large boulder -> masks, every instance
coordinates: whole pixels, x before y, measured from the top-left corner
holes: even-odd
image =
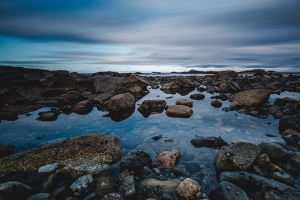
[[[145,90],[147,86],[147,85],[151,84],[142,78],[143,77],[138,76],[131,74],[133,75],[129,75],[131,76],[125,78],[122,82],[122,86],[126,88],[129,88],[138,86],[143,89]]]
[[[83,115],[87,114],[91,112],[93,108],[93,106],[92,102],[88,100],[83,100],[85,101],[82,101],[76,104],[73,108],[73,112],[77,113],[78,114]]]
[[[110,75],[107,75],[103,76],[96,76],[94,80],[95,93],[99,94],[107,92],[112,92],[121,85],[123,78],[119,77],[109,76]]]
[[[226,147],[223,147],[219,150],[215,156],[214,161],[215,159],[216,168],[221,171],[222,171],[245,170],[250,168],[250,167],[254,162],[261,151],[260,147],[254,144],[245,142],[238,142]]]
[[[109,164],[117,162],[121,156],[122,142],[120,138],[114,135],[102,134],[87,134],[70,139],[30,150],[2,158],[0,158],[0,173],[21,172],[29,172],[36,171],[42,166],[52,163],[56,162],[61,163],[67,159],[84,158],[97,162]]]
[[[253,90],[248,90],[240,92],[234,95],[230,98],[232,100],[230,101],[235,101],[242,106],[258,106],[263,104],[267,102],[271,93],[271,91],[270,90],[262,89],[251,89]]]
[[[190,107],[182,105],[171,105],[170,107],[169,105],[166,111],[166,113],[168,116],[175,117],[181,117],[186,118],[190,117],[193,113],[193,111]]]
[[[229,70],[227,71],[221,71],[217,73],[216,73],[215,77],[218,79],[223,79],[234,78],[238,77],[238,73],[234,71]]]
[[[124,93],[126,94],[121,94],[113,96],[108,102],[108,104],[107,106],[110,111],[119,111],[131,109],[135,107],[135,97],[130,93]]]
[[[235,82],[231,81],[222,80],[220,83],[219,88],[221,93],[232,92],[237,92],[241,90],[240,86]]]

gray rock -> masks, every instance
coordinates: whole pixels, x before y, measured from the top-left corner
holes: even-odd
[[[114,179],[110,177],[100,177],[97,182],[96,186],[95,191],[98,197],[102,197],[107,194],[109,193],[116,192],[117,190],[117,181]]]
[[[59,186],[59,180],[60,182],[59,175],[60,174],[55,173],[50,175],[49,175],[43,183],[43,187],[45,191],[51,191],[57,187],[58,184]]]
[[[223,146],[227,146],[228,144],[228,143],[224,141],[221,137],[209,137],[199,136],[195,136],[191,141],[192,144],[196,147],[200,147],[217,148],[221,148]]]
[[[69,186],[66,184],[58,188],[54,191],[53,190],[52,194],[56,199],[64,199],[69,189]]]
[[[285,149],[284,149],[279,145],[275,143],[271,143],[263,142],[258,145],[261,148],[262,152],[262,153],[266,153],[271,160],[272,161],[274,162],[278,161],[282,161],[286,159],[287,157],[286,158],[287,153]]]
[[[222,106],[222,102],[219,100],[214,100],[210,103],[212,104],[210,105],[216,108],[220,108]]]
[[[36,194],[32,196],[31,196],[25,200],[55,200],[55,198],[49,194],[47,193],[40,193]]]
[[[280,182],[290,185],[293,185],[294,184],[294,180],[293,176],[292,176],[289,174],[281,172],[271,172],[268,176],[273,179]]]
[[[177,175],[181,175],[185,176],[189,174],[188,173],[184,165],[180,165],[176,166],[172,169],[173,173]]]
[[[152,162],[151,156],[147,153],[144,151],[138,150],[134,150],[136,151],[133,151],[124,156],[121,160],[120,163],[121,168],[131,169],[136,170],[136,169],[140,169],[149,164]]]
[[[232,100],[230,101],[235,101],[239,103],[240,105],[245,106],[258,106],[263,104],[267,102],[271,93],[271,91],[270,90],[262,89],[253,89],[251,90],[246,90],[233,95],[230,99]]]
[[[300,152],[293,152],[289,151],[287,154],[289,160],[293,163],[298,167],[300,167]]]
[[[131,176],[127,176],[119,188],[118,192],[124,196],[126,198],[130,199],[134,199],[136,195],[137,192],[135,184],[134,177],[133,175],[129,175]]]
[[[111,92],[115,90],[116,88],[120,86],[123,79],[124,78],[110,76],[104,75],[106,76],[99,76],[95,77],[94,83],[95,91],[98,95],[99,94],[107,92]]]
[[[226,181],[222,181],[210,192],[209,196],[211,200],[247,200],[249,199],[246,194],[244,190],[243,190],[239,187],[231,183]]]
[[[34,194],[34,189],[29,186],[24,184],[17,181],[9,181],[11,182],[1,183],[0,186],[0,195],[3,199],[8,200],[14,200],[25,199]]]
[[[38,171],[38,174],[43,175],[48,175],[55,172],[60,166],[59,167],[59,163],[53,163],[51,164],[50,164],[40,167]]]
[[[75,196],[83,196],[83,195],[88,193],[92,188],[93,184],[93,177],[89,174],[84,176],[83,176],[77,179],[70,187],[71,190]]]
[[[96,196],[96,193],[94,192],[92,193],[91,193],[86,196],[85,197],[83,200],[95,200]]]

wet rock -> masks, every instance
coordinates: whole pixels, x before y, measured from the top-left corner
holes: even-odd
[[[138,107],[138,111],[145,117],[147,117],[152,114],[161,113],[162,113],[166,105],[166,102],[163,100],[144,100],[142,104]]]
[[[136,150],[129,153],[122,158],[120,162],[120,165],[122,168],[131,169],[135,170],[140,169],[149,164],[152,162],[151,156],[147,153],[144,151],[138,150]]]
[[[89,194],[85,196],[83,200],[94,200],[98,197],[96,197],[96,193],[94,192],[90,193]]]
[[[190,98],[196,100],[202,100],[206,97],[205,96],[204,94],[194,94],[190,95]]]
[[[123,78],[106,75],[104,76],[99,76],[95,77],[94,82],[95,92],[98,94],[109,92],[111,92],[115,90],[116,88],[120,86],[123,79]]]
[[[299,103],[297,100],[289,98],[290,97],[285,97],[283,98],[279,98],[275,99],[274,104],[281,106],[284,106],[288,103],[297,103],[295,104]]]
[[[232,100],[230,101],[235,101],[239,104],[243,106],[258,106],[263,104],[267,102],[271,93],[270,90],[262,89],[251,89],[253,90],[249,90],[243,91],[233,95],[230,99]]]
[[[167,193],[165,193],[161,196],[161,200],[173,200],[174,199],[173,196]]]
[[[201,187],[198,182],[190,178],[186,178],[185,180],[181,182],[176,191],[177,195],[181,197],[188,198],[194,196],[197,192],[201,192]]]
[[[193,102],[185,99],[181,99],[175,102],[177,103],[174,104],[178,105],[182,105],[187,106],[191,108],[193,107]]]
[[[55,113],[50,111],[48,112],[43,112],[39,113],[39,118],[38,116],[37,120],[42,121],[53,121],[57,120],[58,116],[57,113]]]
[[[239,187],[231,183],[226,181],[222,181],[210,192],[209,196],[211,200],[247,200],[249,199],[246,194],[244,190],[243,190]]]
[[[276,162],[280,161],[284,161],[286,158],[287,153],[285,149],[284,149],[279,145],[275,143],[271,143],[263,142],[258,145],[261,148],[262,152],[262,153],[266,153],[271,160],[271,161]]]
[[[186,118],[190,117],[193,113],[193,111],[190,107],[181,105],[170,105],[172,106],[168,106],[166,112],[167,115],[173,117],[181,117]]]
[[[49,194],[47,193],[39,193],[37,194],[36,194],[32,196],[31,196],[25,200],[54,200],[56,199]]]
[[[177,179],[161,180],[156,179],[152,178],[151,178],[143,181],[142,184],[144,186],[156,187],[160,187],[161,188],[163,192],[172,192],[176,191],[176,190],[181,182],[181,181]]]
[[[106,194],[103,198],[102,200],[123,200],[123,198],[121,194],[115,193],[108,193],[110,194]]]
[[[165,168],[170,169],[174,167],[175,167],[176,163],[177,163],[181,156],[180,152],[176,150],[171,151],[173,152],[168,151],[164,151],[156,158],[155,162],[159,163]]]
[[[94,177],[105,176],[109,174],[110,170],[110,166],[107,164],[103,164],[96,162],[91,161],[87,159],[72,159],[62,162],[63,167],[62,170],[62,172],[63,174],[71,179],[76,179],[80,177],[85,175],[90,174]]]
[[[260,147],[251,143],[243,142],[239,142],[231,145],[227,147],[222,147],[217,153],[214,159],[217,169],[221,171],[242,170],[248,169],[253,163],[261,151]]]
[[[58,163],[54,163],[50,164],[43,166],[38,169],[38,174],[43,175],[48,175],[53,173],[60,167]]]
[[[5,200],[14,200],[25,199],[34,194],[34,189],[29,186],[24,184],[17,181],[9,181],[11,182],[1,183],[0,186],[0,197],[1,197]]]
[[[185,176],[188,175],[188,171],[186,169],[184,165],[177,165],[179,166],[175,166],[172,170],[174,174],[181,176],[181,175]]]
[[[122,82],[122,86],[128,88],[138,86],[143,89],[146,89],[147,85],[151,84],[142,78],[143,77],[138,76],[131,74],[133,75],[129,75],[131,76],[125,78]]]
[[[97,184],[95,190],[96,193],[98,197],[102,197],[107,194],[112,193],[117,191],[117,181],[114,179],[110,177],[100,177],[97,182]]]
[[[279,123],[279,132],[282,133],[287,129],[290,129],[300,132],[300,119],[294,116],[290,115],[287,115],[280,118]]]
[[[76,104],[73,108],[73,112],[77,113],[75,114],[79,114],[83,115],[87,114],[91,112],[93,108],[93,106],[92,102],[88,100],[83,100],[85,101],[82,101]]]
[[[261,168],[266,170],[270,168],[271,164],[272,164],[270,159],[267,154],[263,153],[261,154],[257,157],[257,158],[255,162],[260,168],[261,166]]]
[[[192,144],[196,147],[200,147],[217,148],[221,148],[223,146],[227,146],[228,144],[228,143],[224,141],[221,137],[213,137],[195,136],[191,141]]]
[[[89,99],[93,102],[97,104],[101,104],[110,99],[110,98],[114,95],[109,92],[105,92],[105,93],[98,94],[95,96],[90,97]]]
[[[179,88],[176,82],[170,82],[172,83],[168,83],[162,84],[161,88],[160,88],[162,91],[175,90],[175,91],[174,95],[175,94],[178,88]],[[173,94],[174,93],[172,92],[169,94]]]
[[[62,180],[61,174],[59,173],[56,173],[49,175],[45,180],[42,185],[43,189],[46,191],[53,191],[57,186],[58,185],[59,185],[61,180]]]
[[[88,193],[92,188],[93,184],[93,179],[91,175],[86,175],[77,179],[70,187],[71,190],[75,196],[83,196],[83,195]]]
[[[4,157],[9,155],[13,153],[16,147],[17,146],[10,145],[0,144],[0,157]]]
[[[83,158],[89,159],[96,162],[108,164],[117,162],[119,160],[121,153],[122,143],[120,138],[114,135],[103,134],[97,133],[99,134],[88,134],[41,147],[9,156],[0,158],[0,173],[20,172],[22,171],[24,172],[37,171],[39,167],[45,165],[56,162],[60,163],[66,159]]]
[[[126,94],[121,94],[111,97],[112,98],[108,101],[108,105],[107,106],[110,111],[120,111],[134,108],[135,106],[135,100],[134,96],[130,93],[124,93]]]
[[[289,174],[281,172],[272,172],[268,174],[268,178],[269,177],[277,181],[284,183],[288,185],[293,185],[294,183],[294,178]]]
[[[133,108],[120,111],[111,111],[110,109],[109,114],[109,115],[112,120],[116,122],[119,122],[124,120],[128,118],[134,113],[135,109],[134,106]]]
[[[52,192],[52,195],[57,199],[64,199],[69,190],[69,185],[66,184],[62,186],[56,189],[56,190]]]
[[[216,108],[220,108],[222,106],[222,102],[219,100],[214,100],[210,103],[212,104],[210,105]]]
[[[195,88],[195,84],[193,83],[188,79],[184,76],[178,76],[176,79],[177,84],[179,88]]]
[[[287,154],[288,159],[298,167],[300,167],[300,152],[294,152],[288,151]]]
[[[136,196],[137,192],[135,184],[134,177],[133,175],[129,175],[131,176],[127,176],[119,188],[118,192],[123,195],[126,200],[126,198],[130,199],[134,199]]]

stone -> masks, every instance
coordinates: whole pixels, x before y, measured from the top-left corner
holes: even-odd
[[[270,159],[267,154],[263,153],[261,153],[257,158],[255,162],[259,167],[266,170],[269,169],[272,164],[271,160]]]
[[[145,186],[155,187],[159,187],[161,188],[163,192],[172,192],[176,191],[176,190],[181,182],[179,179],[172,179],[164,180],[160,180],[153,178],[149,178],[151,179],[144,179],[146,180],[142,181],[142,185]]]
[[[179,166],[175,166],[172,170],[172,171],[175,175],[184,176],[188,175],[188,171],[186,169],[184,165],[177,165]]]
[[[151,114],[162,113],[166,105],[166,101],[164,100],[144,100],[140,106],[138,107],[138,111],[145,117],[147,117],[151,115]]]
[[[92,102],[88,100],[83,100],[85,101],[82,101],[76,104],[73,108],[73,112],[77,114],[83,115],[87,114],[91,112],[93,108],[93,106]]]
[[[113,96],[108,102],[107,107],[110,111],[118,111],[127,110],[135,107],[135,97],[130,93],[124,93],[126,94],[121,94]]]
[[[110,177],[100,177],[97,182],[96,186],[95,191],[98,197],[102,197],[107,194],[112,193],[117,191],[117,181],[114,179]]]
[[[300,132],[300,119],[292,115],[287,115],[282,117],[281,117],[279,121],[279,132],[282,133],[286,130],[289,129],[290,129]]]
[[[226,71],[221,71],[216,73],[215,77],[218,79],[223,79],[234,78],[238,77],[238,73],[234,71],[228,70]]]
[[[190,98],[196,100],[203,100],[205,97],[205,95],[200,93],[201,94],[194,94],[190,95]]]
[[[170,82],[172,83],[168,83],[162,84],[162,85],[160,89],[163,90],[177,90],[179,88],[176,82]]]
[[[176,150],[172,150],[174,151],[164,151],[156,158],[155,162],[159,163],[165,168],[170,169],[174,168],[181,156],[180,152]]]
[[[223,146],[228,146],[228,143],[224,141],[221,137],[212,137],[214,136],[209,137],[199,136],[195,136],[191,141],[192,145],[199,148],[200,147],[217,148],[221,148]]]
[[[42,185],[42,186],[44,190],[49,192],[50,191],[54,190],[59,184],[62,179],[60,176],[62,175],[58,173],[54,173],[54,174],[49,175],[45,180]]]
[[[0,157],[4,157],[9,155],[13,153],[16,147],[17,146],[12,145],[0,144]]]
[[[249,198],[247,196],[246,192],[239,187],[231,183],[226,181],[222,181],[210,192],[209,196],[211,200],[248,200]]]
[[[49,194],[47,193],[39,193],[37,194],[36,194],[32,196],[31,196],[25,200],[54,200],[56,199]]]
[[[232,81],[230,81],[222,80],[220,83],[219,88],[221,93],[233,92],[237,92],[241,90],[241,89],[237,83]]]
[[[110,194],[106,194],[102,199],[103,200],[123,200],[123,198],[121,194],[117,193],[108,193]]]
[[[43,87],[54,88],[70,88],[75,87],[76,82],[77,82],[75,78],[70,75],[67,71],[60,71],[49,75],[43,82]]]
[[[1,183],[0,186],[0,197],[1,197],[5,200],[14,200],[25,199],[29,197],[34,194],[34,192],[33,188],[29,186],[24,184],[17,181],[8,181],[10,182]]]
[[[147,153],[145,151],[139,150],[134,150],[136,151],[132,151],[126,155],[121,159],[120,164],[121,168],[126,169],[130,169],[135,170],[140,169],[147,165],[149,165],[152,161],[151,156]]]
[[[64,199],[66,195],[69,191],[69,183],[68,185],[66,184],[58,188],[54,191],[53,190],[52,194],[56,199]]]
[[[75,196],[83,196],[83,195],[88,193],[92,188],[93,184],[93,178],[90,174],[83,176],[77,179],[70,187],[71,190]]]
[[[222,102],[219,100],[214,100],[210,103],[212,104],[210,105],[216,108],[220,108],[222,106]]]
[[[38,169],[38,174],[43,175],[48,175],[53,173],[60,167],[59,163],[54,163],[50,164],[43,166]]]
[[[42,121],[53,121],[57,120],[58,116],[56,113],[52,112],[42,112],[44,113],[39,113],[39,118],[38,116],[37,120]]]
[[[96,193],[95,192],[91,192],[93,193],[90,193],[86,196],[85,197],[83,200],[94,200],[98,197],[96,197]]]
[[[106,101],[110,99],[113,95],[113,94],[109,92],[104,92],[106,93],[97,94],[97,95],[90,98],[90,100],[96,103],[101,104]]]
[[[66,176],[71,179],[76,179],[80,177],[85,175],[90,174],[94,177],[106,176],[109,174],[110,170],[110,166],[107,164],[103,164],[86,159],[70,159],[63,162],[62,163],[63,168],[62,169],[62,173]]]
[[[187,106],[191,108],[193,107],[193,102],[185,99],[179,99],[181,100],[177,100],[175,104],[178,105],[182,105]]]
[[[294,152],[288,151],[287,154],[288,159],[299,168],[300,168],[300,152]]]
[[[187,80],[187,77],[183,76],[178,76],[176,79],[176,81],[179,89],[180,88],[195,88],[195,83],[191,82],[188,78]]]
[[[176,191],[177,195],[181,196],[179,197],[189,198],[191,197],[198,192],[201,192],[201,187],[198,182],[190,178],[186,178],[181,182]]]
[[[110,134],[104,134],[98,133],[96,134],[88,134],[69,139],[59,142],[37,148],[12,155],[6,157],[0,158],[0,173],[23,172],[33,172],[38,170],[39,166],[41,166],[56,162],[60,163],[67,159],[84,158],[89,159],[96,162],[107,164],[115,163],[120,159],[122,146],[122,142],[120,138],[114,135]]]
[[[275,143],[271,143],[263,142],[258,145],[261,149],[263,154],[264,153],[267,154],[269,158],[270,158],[272,162],[284,161],[286,158],[287,153],[285,149],[284,149],[279,145]]]
[[[146,88],[150,83],[145,80],[141,77],[136,75],[131,74],[130,76],[125,78],[122,82],[122,86],[127,88],[134,87],[138,86],[139,87],[143,89],[147,89]]]
[[[289,185],[293,186],[294,182],[294,180],[293,176],[290,175],[290,174],[282,172],[272,172],[268,174],[268,178],[269,177],[275,180],[286,184]]]
[[[107,75],[103,76],[96,76],[94,80],[95,93],[98,94],[109,92],[113,92],[114,90],[120,86],[123,79],[124,78],[119,77],[109,76],[110,75]]]
[[[134,177],[133,175],[129,175],[131,176],[127,176],[122,183],[118,190],[119,193],[123,195],[125,199],[135,199],[137,192],[135,184]]]
[[[170,105],[172,106],[168,106],[166,112],[167,115],[173,117],[181,117],[186,118],[190,117],[193,113],[193,111],[190,107],[182,105]]]
[[[263,104],[267,102],[271,93],[270,90],[262,89],[251,89],[253,90],[249,90],[243,91],[233,95],[230,99],[231,101],[235,101],[239,104],[243,106],[258,106]]]
[[[249,169],[250,167],[254,162],[257,157],[260,153],[261,151],[260,147],[254,144],[245,142],[238,142],[226,147],[222,147],[216,154],[214,160],[215,160],[216,168],[221,171],[244,170]]]

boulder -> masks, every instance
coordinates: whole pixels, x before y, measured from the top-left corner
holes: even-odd
[[[165,168],[170,169],[174,168],[179,159],[180,159],[181,155],[179,151],[175,150],[171,151],[173,152],[168,151],[164,151],[156,158],[155,162],[159,163]]]
[[[33,188],[29,186],[24,184],[17,181],[11,181],[9,182],[1,183],[0,186],[0,199],[2,196],[2,199],[7,200],[16,200],[25,199],[34,194],[34,192]]]
[[[96,76],[94,80],[95,93],[99,94],[103,93],[110,92],[112,93],[116,88],[120,86],[123,79],[124,78],[119,77],[109,76],[110,75],[106,75],[104,76]]]
[[[75,87],[76,81],[77,83],[76,79],[67,72],[65,71],[60,71],[49,75],[48,76],[43,82],[43,86],[49,88],[70,88]]]
[[[184,76],[179,76],[176,78],[176,82],[178,86],[178,88],[195,88],[195,83],[192,82]]]
[[[134,170],[140,169],[149,164],[152,162],[151,156],[147,153],[145,151],[139,150],[134,150],[136,151],[132,151],[123,157],[120,162],[120,167],[124,169],[124,168]]]
[[[160,180],[152,178],[148,179],[145,179],[142,183],[143,186],[157,187],[161,188],[163,192],[172,192],[176,191],[176,190],[181,182],[180,180],[176,179]]]
[[[113,96],[108,102],[108,104],[107,106],[110,111],[119,111],[131,109],[135,107],[135,97],[130,93],[124,93],[126,94],[121,94]]]
[[[242,106],[258,106],[263,104],[267,102],[271,93],[271,91],[270,90],[262,89],[251,89],[253,90],[249,90],[243,91],[233,95],[230,99],[231,101],[235,101]]]
[[[193,111],[190,107],[182,105],[170,105],[172,106],[168,106],[166,112],[167,115],[173,117],[181,117],[186,118],[190,117],[193,113]]]
[[[193,196],[198,192],[201,192],[201,187],[198,182],[190,178],[186,178],[181,182],[176,191],[177,195],[184,198],[189,198]]]
[[[211,200],[247,200],[249,199],[246,194],[246,192],[239,187],[231,183],[226,181],[222,181],[210,192],[209,196]]]
[[[222,80],[220,83],[219,88],[221,93],[233,92],[237,92],[241,90],[241,89],[237,83],[232,81],[230,81]]]
[[[92,189],[93,183],[93,177],[89,174],[84,176],[83,176],[77,179],[70,187],[71,191],[73,192],[74,196],[78,196],[78,197],[82,196],[86,194]]]
[[[93,106],[92,102],[88,100],[83,100],[85,101],[82,101],[76,104],[73,108],[73,112],[75,112],[77,114],[83,115],[87,114],[91,112],[93,108]]]
[[[214,161],[215,159],[216,168],[221,171],[222,171],[245,170],[250,168],[250,167],[254,162],[257,157],[260,153],[261,151],[260,147],[254,144],[245,142],[238,142],[226,147],[222,147],[217,153],[215,156]]]
[[[140,106],[138,107],[138,111],[145,117],[147,117],[152,114],[161,113],[162,113],[166,105],[166,102],[163,100],[144,100]]]
[[[262,153],[263,153],[267,154],[270,159],[274,162],[283,161],[287,158],[286,155],[287,155],[287,151],[279,145],[275,143],[271,143],[263,142],[258,145],[261,149]]]
[[[95,191],[98,197],[102,197],[107,194],[118,191],[117,190],[117,181],[114,179],[110,177],[100,177],[97,182],[96,186]]]
[[[300,132],[300,119],[292,115],[287,115],[282,117],[281,117],[279,121],[279,132],[282,133],[286,130],[289,129],[290,129]]]
[[[177,100],[175,104],[178,105],[182,105],[187,106],[191,108],[193,107],[193,102],[185,99],[179,99],[181,100]]]
[[[205,97],[205,95],[200,93],[201,94],[194,94],[190,95],[190,98],[196,100],[203,100]]]
[[[84,158],[89,159],[93,161],[108,164],[115,163],[120,159],[122,146],[122,142],[120,138],[114,135],[102,134],[87,134],[70,139],[37,148],[9,156],[0,158],[0,173],[21,172],[30,172],[37,171],[39,167],[45,165],[56,162],[60,163],[67,159]]]
[[[299,168],[300,168],[300,152],[296,152],[288,151],[287,154],[288,159]]]
[[[97,95],[90,98],[90,100],[96,103],[101,104],[106,101],[110,99],[113,95],[109,92],[104,92],[106,93],[97,94]]]
[[[212,137],[214,136],[209,137],[199,136],[195,136],[191,141],[192,144],[196,147],[200,147],[217,148],[221,148],[223,146],[227,146],[228,144],[228,143],[224,141],[221,137]]]
[[[133,75],[129,75],[131,76],[125,78],[122,82],[122,86],[126,88],[135,87],[137,86],[143,89],[144,90],[146,90],[146,88],[150,83],[143,79],[142,77],[135,75],[131,74]]]
[[[216,73],[215,77],[218,79],[223,79],[234,78],[238,77],[238,73],[234,71],[229,70],[227,71],[221,71]]]
[[[162,85],[160,89],[163,90],[175,90],[175,91],[179,88],[176,82],[172,82],[163,84]]]

